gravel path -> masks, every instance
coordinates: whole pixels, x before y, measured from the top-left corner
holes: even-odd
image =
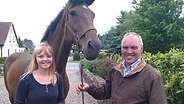
[[[70,78],[69,77],[70,83],[70,88],[69,93],[66,99],[66,104],[82,104],[82,96],[81,92],[78,96],[75,90],[78,83],[80,83],[80,75],[79,71],[67,71],[68,74]],[[87,94],[89,93],[84,92],[84,103],[87,104],[98,104],[96,100],[89,95]]]
[[[78,67],[74,66],[76,67],[67,67],[67,73],[69,77],[70,85],[70,89],[68,95],[66,99],[66,104],[82,104],[82,97],[80,93],[78,96],[75,90],[76,87],[79,82],[80,84],[80,75]],[[2,76],[0,76],[0,104],[10,104],[8,97],[8,94],[4,84],[4,80]],[[86,93],[84,93],[84,103],[87,104],[98,104],[96,100]]]
[[[3,76],[0,76],[0,104],[10,104],[8,96],[8,93],[5,87],[4,80]]]

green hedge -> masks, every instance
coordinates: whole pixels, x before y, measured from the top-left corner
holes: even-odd
[[[79,61],[80,59],[80,54],[78,52],[74,52],[73,57],[74,62],[75,61]]]
[[[4,64],[4,61],[7,59],[4,57],[0,57],[0,64]]]
[[[161,75],[164,81],[164,85],[167,96],[168,104],[184,104],[184,51],[177,49],[171,49],[170,51],[164,54],[160,53],[158,53],[154,55],[145,52],[143,55],[146,61],[146,62],[150,64],[156,68],[158,72],[160,72]]]
[[[82,62],[83,62],[84,68],[89,70],[91,72],[95,74],[96,74],[96,64],[100,61],[96,59],[97,60],[94,60],[90,61],[84,58]]]

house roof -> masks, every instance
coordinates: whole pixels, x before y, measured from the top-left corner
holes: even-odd
[[[14,26],[12,22],[0,22],[0,46],[3,46],[8,35],[8,31],[9,32],[12,25],[13,30],[15,34],[16,40],[18,44],[19,45],[20,45],[16,34]]]
[[[23,41],[23,47],[26,48],[31,49],[29,50],[33,51],[35,47],[30,43],[28,42]]]
[[[12,22],[0,22],[0,45],[3,45],[6,39],[10,28],[12,24]]]

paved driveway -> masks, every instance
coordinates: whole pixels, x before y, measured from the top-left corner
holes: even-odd
[[[66,104],[82,104],[82,98],[81,94],[79,95],[78,96],[75,90],[78,83],[79,84],[81,80],[79,69],[79,63],[68,63],[67,66],[67,73],[69,77],[70,85],[70,89],[68,95],[66,99]],[[87,104],[97,104],[97,101],[96,100],[86,93],[84,93],[84,103]]]

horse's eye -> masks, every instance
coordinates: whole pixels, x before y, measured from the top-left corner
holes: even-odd
[[[72,16],[76,15],[77,14],[73,11],[71,11],[70,14]]]

